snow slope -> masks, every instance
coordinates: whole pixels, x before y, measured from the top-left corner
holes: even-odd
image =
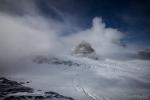
[[[20,81],[27,80],[31,82],[25,85],[29,86],[37,90],[47,91],[52,90],[50,91],[55,91],[63,95],[64,95],[75,98],[75,100],[150,100],[150,62],[145,60],[140,60],[120,61],[108,59],[102,60],[94,60],[86,58],[82,58],[69,56],[46,56],[48,57],[39,56],[37,57],[32,57],[32,59],[28,59],[20,61],[17,65],[22,66],[24,66],[17,72],[5,75],[5,76],[18,81]]]

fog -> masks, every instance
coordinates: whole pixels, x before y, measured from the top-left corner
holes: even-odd
[[[148,60],[144,60],[138,59],[134,57],[137,53],[139,49],[134,44],[130,45],[130,43],[126,44],[121,41],[126,38],[127,33],[125,33],[115,28],[109,27],[103,19],[103,16],[94,16],[86,29],[83,25],[77,24],[76,20],[77,21],[82,20],[74,15],[75,14],[70,15],[62,11],[53,5],[53,0],[49,5],[50,11],[44,12],[51,15],[45,16],[40,10],[37,5],[36,0],[2,0],[0,3],[0,76],[3,76],[19,82],[29,81],[26,85],[35,89],[40,91],[55,91],[61,94],[66,96],[75,98],[77,100],[102,100],[100,99],[109,100],[124,100],[137,99],[137,97],[141,100],[149,100],[150,95],[150,82],[149,77],[150,63]],[[85,41],[91,44],[92,48],[95,50],[97,55],[99,59],[97,60],[84,57],[75,57],[71,56],[72,49],[78,45],[81,41]],[[77,11],[79,11],[82,9],[78,8]],[[65,1],[63,6],[66,6]],[[61,5],[61,1],[58,5]]]
[[[44,17],[38,16],[29,16],[27,15],[22,17],[16,16],[0,13],[0,22],[1,20],[0,27],[0,47],[1,49],[0,54],[2,55],[1,58],[8,58],[20,56],[37,53],[48,53],[61,52],[58,50],[64,51],[64,53],[67,53],[72,48],[83,40],[84,40],[90,43],[94,47],[97,52],[98,53],[111,52],[115,51],[116,52],[120,51],[120,49],[124,49],[120,43],[120,39],[123,38],[123,33],[119,31],[116,29],[110,28],[106,28],[104,23],[102,22],[102,18],[97,17],[93,19],[92,27],[89,29],[83,30],[76,33],[71,32],[73,33],[66,35],[62,35],[61,30],[66,30],[62,28],[64,24],[60,22],[56,22],[49,20],[42,18]],[[73,24],[72,27],[74,27]]]
[[[77,26],[73,22],[79,18],[75,18],[70,15],[65,15],[60,11],[54,7],[52,7],[55,13],[59,15],[63,21],[57,20],[50,17],[49,18],[45,17],[40,13],[38,8],[37,7],[34,2],[28,2],[22,1],[22,2],[19,6],[22,9],[18,9],[16,10],[22,11],[22,15],[13,14],[11,10],[7,11],[8,7],[10,10],[10,5],[15,5],[18,3],[16,2],[11,3],[9,1],[7,7],[5,4],[5,10],[3,11],[0,10],[0,60],[3,68],[7,63],[7,66],[10,62],[14,62],[18,60],[29,56],[36,55],[48,55],[46,54],[66,55],[64,54],[70,55],[72,48],[73,48],[77,45],[83,40],[89,42],[96,51],[97,54],[101,56],[108,57],[120,57],[126,56],[132,52],[128,47],[124,47],[120,40],[123,39],[126,33],[124,33],[116,29],[110,27],[106,27],[106,25],[101,16],[95,16],[91,22],[91,27],[90,27],[86,29],[81,26]]]

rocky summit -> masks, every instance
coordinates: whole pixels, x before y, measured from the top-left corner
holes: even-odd
[[[91,43],[85,42],[87,41],[83,41],[75,47],[72,52],[73,57],[74,56],[81,57],[86,57],[94,59],[98,59],[98,58],[95,51],[90,44]]]

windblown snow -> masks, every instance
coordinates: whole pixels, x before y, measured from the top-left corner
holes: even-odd
[[[21,81],[28,80],[30,83],[24,85],[34,88],[35,90],[48,91],[50,90],[53,91],[59,92],[60,94],[68,96],[73,98],[76,100],[149,100],[150,98],[150,72],[149,74],[150,69],[149,64],[150,66],[150,62],[145,60],[134,60],[122,61],[107,59],[99,60],[95,60],[84,57],[78,57],[62,55],[56,56],[48,55],[50,56],[40,56],[32,57],[32,59],[30,59],[22,60],[19,64],[19,66],[25,66],[16,73],[9,73],[8,75],[4,75],[7,77],[14,80]]]

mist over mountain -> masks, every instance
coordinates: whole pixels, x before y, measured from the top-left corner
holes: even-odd
[[[149,35],[150,29],[149,1],[145,0],[140,1],[128,0],[121,0],[123,1],[115,0],[111,1],[107,0],[34,0],[0,0],[0,78],[0,99],[9,100],[63,100],[138,100],[150,100],[150,80],[149,75],[150,67],[150,49],[149,51],[150,37]]]

